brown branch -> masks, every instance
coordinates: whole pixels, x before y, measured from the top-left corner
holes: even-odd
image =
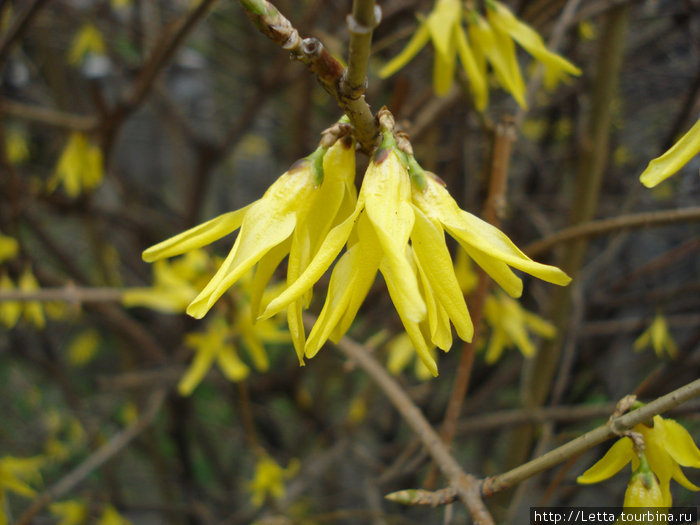
[[[355,135],[363,150],[369,154],[378,145],[379,133],[378,126],[373,114],[363,95],[354,98],[350,95],[342,92],[340,88],[345,69],[325,48],[317,38],[301,38],[295,27],[268,0],[239,0],[249,18],[259,30],[274,42],[290,52],[292,58],[301,62],[312,72],[318,81],[335,100],[346,115],[355,129]]]
[[[660,226],[680,222],[691,222],[700,220],[700,206],[627,215],[611,218],[592,221],[567,228],[533,243],[525,247],[524,252],[530,256],[535,257],[547,252],[558,244],[586,237],[590,237],[624,229],[639,228],[650,226]]]
[[[18,41],[27,29],[32,20],[47,2],[47,0],[35,0],[23,11],[22,11],[6,34],[5,38],[0,43],[0,71],[2,71],[11,49],[17,40]]]
[[[3,98],[0,102],[0,111],[6,114],[19,118],[33,121],[52,126],[78,131],[83,131],[87,132],[96,129],[98,125],[98,121],[95,117],[79,115],[61,111],[50,108],[31,105],[18,102]]]
[[[466,505],[475,523],[483,525],[494,523],[480,496],[480,486],[476,478],[472,475],[465,473],[459,464],[450,453],[436,432],[407,394],[402,388],[363,346],[344,336],[336,345],[339,350],[363,369],[384,393],[407,423],[419,438],[450,484],[457,492],[461,501]],[[307,326],[312,326],[317,321],[314,316],[305,313],[304,321]]]
[[[17,301],[21,302],[32,301],[50,302],[53,301],[65,302],[78,304],[92,302],[117,302],[121,301],[125,290],[112,288],[98,288],[80,287],[69,285],[68,286],[53,288],[44,288],[28,291],[16,289],[17,290],[0,290],[0,302],[11,301]]]
[[[127,447],[130,443],[153,423],[163,404],[166,396],[166,390],[158,390],[151,395],[142,416],[132,425],[117,434],[109,441],[90,455],[79,465],[47,490],[40,494],[13,525],[29,525],[35,516],[53,501],[66,495],[92,473]]]

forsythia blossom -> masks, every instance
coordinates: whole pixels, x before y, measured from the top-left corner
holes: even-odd
[[[687,479],[680,466],[700,468],[700,452],[687,430],[674,420],[661,418],[658,414],[654,419],[651,427],[641,423],[634,427],[632,431],[640,433],[644,441],[644,454],[651,470],[657,476],[662,496],[662,506],[670,508],[672,501],[670,486],[670,479],[675,480],[689,490],[698,491],[700,489]],[[599,461],[577,478],[578,482],[584,484],[596,483],[612,477],[631,461],[634,472],[639,468],[640,460],[629,437],[623,437],[617,441]]]
[[[256,464],[254,478],[249,484],[249,488],[252,502],[255,507],[261,507],[268,496],[276,500],[284,498],[286,492],[285,487],[285,481],[295,476],[299,469],[299,464],[298,460],[291,460],[286,468],[282,468],[276,461],[266,454],[260,458]]]
[[[670,334],[666,320],[661,314],[657,314],[651,324],[634,342],[633,347],[636,351],[640,351],[648,346],[652,346],[658,358],[662,358],[664,351],[672,358],[676,357],[678,352],[677,345]]]
[[[4,505],[7,491],[26,497],[30,498],[34,497],[36,493],[29,483],[37,482],[41,481],[41,476],[38,469],[43,465],[44,459],[40,457],[26,458],[18,458],[11,456],[5,456],[0,459],[0,525],[5,525],[8,523],[4,510]]]
[[[657,185],[678,171],[696,155],[700,152],[700,120],[698,120],[691,129],[678,140],[667,152],[649,162],[648,166],[640,176],[640,180],[645,186],[650,188]]]
[[[69,197],[74,198],[83,192],[93,190],[101,183],[103,176],[103,158],[101,149],[90,141],[84,133],[74,132],[70,136],[57,163],[54,176],[49,183],[49,191],[53,191],[60,183]]]
[[[644,453],[639,456],[639,466],[632,474],[625,493],[623,504],[624,508],[651,507],[664,507],[664,499],[658,479],[651,469]]]
[[[71,44],[68,54],[68,62],[73,65],[81,65],[90,54],[103,55],[106,49],[103,37],[99,30],[93,24],[87,23],[81,27],[75,36]]]

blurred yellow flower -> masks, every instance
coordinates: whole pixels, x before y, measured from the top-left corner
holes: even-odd
[[[5,133],[5,149],[7,160],[11,165],[21,165],[29,159],[29,148],[26,135],[15,127],[10,127]]]
[[[651,469],[658,479],[662,495],[662,507],[671,507],[672,497],[670,491],[670,480],[673,479],[689,490],[698,491],[700,489],[687,479],[680,466],[700,468],[700,452],[687,430],[674,420],[662,418],[659,414],[653,418],[652,427],[641,424],[636,425],[632,430],[641,434],[645,445],[644,453]],[[633,470],[637,470],[641,462],[635,452],[632,440],[628,437],[623,437],[617,441],[599,461],[577,478],[578,483],[585,484],[597,483],[611,477],[631,461]]]
[[[385,65],[379,72],[380,77],[387,78],[402,68],[431,40],[435,50],[435,58],[433,74],[433,84],[435,92],[438,96],[446,95],[453,83],[457,57],[458,55],[469,80],[477,109],[482,110],[486,108],[488,101],[488,90],[485,73],[479,68],[462,25],[462,2],[458,0],[437,0],[434,10],[423,20],[404,50]]]
[[[89,329],[82,332],[72,340],[68,348],[68,362],[73,366],[80,367],[84,366],[92,361],[96,355],[100,342],[100,336],[97,330]]]
[[[95,189],[101,182],[103,178],[103,158],[101,149],[90,141],[85,133],[75,132],[70,135],[67,143],[62,152],[56,166],[54,175],[48,185],[48,191],[54,191],[60,183],[69,197],[74,198],[84,192]]]
[[[291,284],[304,271],[333,225],[343,220],[352,209],[356,200],[354,187],[355,155],[351,141],[340,139],[329,149],[321,147],[306,158],[298,162],[277,180],[258,201],[236,211],[227,213],[151,247],[142,253],[144,260],[150,262],[184,253],[208,244],[240,228],[240,232],[228,256],[212,279],[187,308],[187,314],[201,319],[219,298],[250,269],[258,264],[253,282],[254,298],[251,302],[255,317],[262,306],[258,300],[278,265],[288,255],[287,283]],[[287,308],[289,328],[299,360],[303,364],[305,334],[301,314],[302,308],[310,299],[310,294],[297,297]]]
[[[12,237],[3,235],[4,234],[0,233],[0,263],[13,258],[19,253],[19,244],[16,239]]]
[[[101,33],[92,23],[85,23],[79,30],[74,37],[70,46],[68,53],[68,62],[72,65],[79,65],[83,63],[89,54],[101,55],[105,54],[106,47]]]
[[[152,287],[136,288],[127,288],[122,294],[122,304],[127,307],[146,307],[164,313],[183,313],[189,304],[197,295],[199,287],[203,285],[202,281],[209,270],[210,265],[208,255],[202,250],[194,250],[181,257],[172,261],[159,260],[154,265],[154,283]]]
[[[43,457],[20,458],[9,456],[0,457],[0,524],[6,521],[4,510],[4,504],[7,491],[29,498],[35,497],[36,492],[29,483],[37,483],[41,482],[41,476],[39,470],[44,463]]]
[[[24,303],[23,314],[25,321],[40,329],[44,328],[46,323],[41,302],[37,301],[28,301]],[[18,285],[19,289],[26,292],[32,292],[40,289],[39,284],[34,275],[29,268],[26,268],[19,278]]]
[[[581,74],[581,70],[559,55],[549,50],[538,33],[528,25],[517,19],[513,13],[503,4],[494,0],[486,0],[487,16],[495,31],[499,40],[511,38],[515,41],[544,66],[544,84],[546,88],[552,89],[562,80],[566,79],[568,75],[577,76]]]
[[[640,176],[640,181],[648,188],[654,187],[678,171],[694,157],[700,152],[700,120],[698,120],[687,133],[682,136],[667,152],[649,162],[648,166]]]
[[[111,505],[107,505],[103,511],[101,516],[97,522],[97,525],[131,525],[131,521],[125,518]]]
[[[556,328],[549,322],[523,308],[518,301],[500,292],[486,296],[484,307],[484,317],[491,329],[491,333],[487,347],[485,359],[488,364],[496,363],[506,347],[516,346],[526,358],[534,356],[536,350],[529,334],[531,332],[542,337],[550,339],[556,335]]]
[[[410,337],[405,332],[401,332],[388,341],[386,345],[388,356],[387,368],[393,375],[399,375],[413,360],[414,364],[414,373],[417,379],[424,381],[433,378],[431,373],[421,359],[416,359],[416,355]],[[433,358],[435,358],[435,351],[433,347],[430,351]]]
[[[77,500],[69,500],[61,502],[56,502],[49,505],[49,510],[55,517],[59,519],[57,525],[84,525],[89,517],[88,508],[86,504]]]
[[[675,358],[678,353],[677,346],[669,331],[665,317],[658,312],[651,324],[634,342],[633,347],[635,351],[640,351],[649,346],[652,346],[658,358],[662,358],[665,351],[671,358]]]
[[[300,465],[298,460],[292,459],[286,468],[282,468],[276,461],[265,453],[256,463],[254,477],[248,486],[251,493],[251,498],[252,504],[256,507],[261,507],[268,497],[277,500],[283,499],[286,493],[285,482],[295,476],[299,469]]]

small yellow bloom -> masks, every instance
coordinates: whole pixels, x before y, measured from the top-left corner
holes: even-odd
[[[100,342],[100,336],[98,331],[93,329],[89,329],[84,331],[74,338],[68,348],[68,361],[72,366],[79,367],[85,366],[93,360],[97,353]]]
[[[0,263],[13,258],[19,253],[19,244],[16,239],[9,236],[6,236],[0,233]]]
[[[650,508],[666,507],[659,482],[649,465],[643,452],[639,457],[639,466],[632,474],[625,493],[623,505],[624,509],[641,507]],[[641,522],[641,516],[639,521]]]
[[[300,466],[298,460],[291,460],[286,468],[282,468],[274,459],[265,454],[256,462],[254,478],[249,484],[249,488],[252,502],[255,507],[261,507],[268,497],[277,500],[283,499],[286,493],[285,486],[285,481],[295,476],[298,471]]]
[[[256,317],[262,307],[260,300],[262,293],[278,265],[288,255],[287,283],[292,284],[306,268],[333,225],[342,221],[353,208],[356,200],[354,184],[355,166],[354,148],[350,142],[340,139],[327,151],[321,148],[295,165],[278,179],[259,200],[241,209],[227,213],[151,247],[142,253],[144,260],[150,262],[184,253],[208,244],[240,228],[240,232],[228,256],[212,279],[187,308],[187,314],[201,319],[219,298],[253,266],[257,266],[252,286],[254,290],[252,302],[253,313]],[[309,287],[287,309],[289,327],[300,363],[303,364],[305,334],[301,315],[302,307],[310,301]]]
[[[195,356],[190,366],[178,383],[178,392],[184,396],[190,395],[206,374],[215,360],[223,374],[230,380],[234,382],[241,381],[249,375],[249,367],[240,359],[231,341],[232,332],[226,320],[221,317],[215,317],[208,324],[205,332],[190,333],[185,336],[185,343],[195,351]]]
[[[700,489],[687,479],[680,466],[700,468],[700,452],[686,429],[674,420],[663,418],[657,415],[653,419],[653,426],[649,427],[644,424],[637,424],[632,430],[641,434],[644,440],[645,448],[644,453],[651,469],[658,479],[662,495],[662,506],[671,507],[670,479],[673,479],[689,490],[698,491]],[[577,478],[578,483],[585,484],[597,483],[611,477],[631,462],[634,471],[639,467],[640,462],[630,437],[623,437],[617,441],[599,461]]]
[[[83,63],[89,54],[101,55],[105,54],[106,47],[101,32],[92,24],[88,23],[83,25],[75,36],[71,44],[68,54],[68,62],[72,65],[79,65]]]
[[[105,506],[105,508],[101,516],[97,522],[97,525],[131,525],[131,521],[123,517],[112,505]]]
[[[7,160],[10,164],[17,165],[21,165],[29,159],[29,148],[26,135],[18,130],[17,128],[11,127],[5,133],[5,139],[6,141],[5,148]]]
[[[188,305],[197,295],[202,280],[209,268],[209,258],[203,250],[194,250],[177,259],[170,261],[161,260],[156,262],[154,266],[154,283],[152,287],[144,288],[130,288],[125,290],[122,296],[122,304],[127,307],[146,307],[164,313],[183,313]]]
[[[486,0],[488,18],[496,32],[498,40],[512,38],[531,55],[545,67],[544,78],[544,84],[546,88],[551,89],[555,87],[558,82],[570,75],[577,76],[581,74],[581,70],[559,55],[550,51],[544,43],[540,35],[528,25],[517,19],[505,5],[492,0]]]
[[[535,353],[536,349],[529,335],[529,331],[544,338],[554,338],[557,329],[549,322],[523,308],[518,301],[502,293],[498,292],[486,297],[484,307],[484,316],[492,331],[487,348],[485,360],[489,364],[495,363],[500,357],[504,349],[511,346],[516,346],[526,358],[531,358]]]
[[[700,120],[698,120],[690,130],[685,134],[665,153],[649,162],[648,166],[640,176],[640,181],[648,188],[654,187],[678,171],[696,155],[700,152]]]
[[[45,463],[43,457],[22,458],[18,458],[11,456],[5,456],[0,459],[0,520],[3,519],[2,505],[6,497],[7,491],[29,498],[34,497],[36,493],[29,483],[37,483],[41,481],[41,476],[39,472],[40,467]]]
[[[394,375],[399,375],[413,360],[415,364],[414,373],[418,380],[425,381],[433,377],[431,373],[421,359],[415,359],[416,355],[410,337],[404,332],[397,335],[390,340],[386,344],[388,355],[387,369]],[[431,355],[435,359],[435,351],[431,348]]]
[[[29,301],[24,304],[23,312],[24,320],[40,329],[44,328],[46,323],[42,306],[39,301]],[[27,267],[20,277],[18,284],[20,290],[27,292],[31,292],[40,289],[39,284],[30,269]]]
[[[57,163],[54,175],[49,183],[48,191],[53,191],[60,183],[69,197],[74,198],[83,192],[93,190],[101,183],[103,176],[103,158],[101,149],[92,143],[84,133],[75,132],[70,135],[68,142],[64,148]]]
[[[52,503],[49,507],[50,512],[57,518],[59,519],[57,525],[83,525],[86,523],[89,516],[88,507],[85,503],[77,500],[70,500],[66,501]]]
[[[636,351],[640,351],[651,345],[659,359],[663,358],[664,350],[672,358],[676,357],[678,352],[677,346],[669,331],[665,317],[658,312],[652,323],[634,342],[633,347]]]
[[[379,75],[383,78],[390,76],[403,67],[431,40],[435,49],[435,59],[433,75],[433,82],[435,93],[440,96],[445,95],[449,90],[453,81],[457,57],[458,55],[470,82],[470,87],[474,95],[475,105],[479,110],[485,109],[488,101],[488,92],[485,73],[479,68],[462,25],[462,6],[460,0],[438,0],[434,9],[418,28],[404,50],[381,69]]]

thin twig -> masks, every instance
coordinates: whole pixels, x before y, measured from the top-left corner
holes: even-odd
[[[401,387],[364,347],[347,337],[343,337],[337,344],[337,348],[364,370],[390,400],[406,422],[417,435],[450,484],[457,492],[461,501],[466,505],[475,523],[485,525],[494,523],[479,494],[479,485],[475,477],[465,473],[459,464],[450,453],[436,432],[407,394]],[[316,320],[314,316],[305,314],[304,321],[307,326],[312,326]]]
[[[363,95],[366,89],[367,82],[366,73],[370,54],[373,29],[379,24],[381,17],[381,10],[374,0],[354,0],[352,13],[346,17],[350,35],[348,66],[341,80],[340,91],[350,97],[354,99]]]
[[[122,300],[125,289],[80,287],[68,285],[68,286],[53,288],[44,288],[27,291],[18,289],[14,290],[0,290],[0,302],[11,301],[25,302],[30,301],[51,302],[55,301],[60,302],[74,303],[103,302],[118,302]]]
[[[91,131],[97,128],[98,124],[98,120],[94,117],[74,114],[61,111],[50,108],[31,105],[3,98],[0,102],[0,110],[4,113],[12,116],[66,129],[78,131]]]
[[[13,24],[7,32],[5,37],[0,44],[0,71],[4,70],[4,65],[8,57],[12,47],[20,38],[24,33],[33,19],[47,2],[47,0],[35,0],[23,11],[22,11]]]
[[[617,217],[592,221],[581,224],[562,230],[533,243],[525,247],[524,252],[530,256],[535,257],[547,252],[558,244],[581,238],[590,237],[624,229],[635,228],[641,228],[651,226],[660,226],[680,222],[691,222],[700,220],[700,206],[694,206],[685,208],[626,215]]]
[[[117,434],[109,441],[89,456],[79,465],[47,490],[42,493],[33,501],[31,505],[13,525],[28,525],[37,514],[53,501],[66,495],[91,474],[124,449],[139,435],[153,423],[161,408],[166,396],[166,390],[158,390],[151,395],[142,416],[135,423]]]
[[[266,0],[239,0],[247,15],[258,29],[269,38],[283,48],[290,51],[291,57],[304,63],[322,86],[336,101],[355,128],[355,135],[363,150],[369,154],[376,147],[379,135],[377,123],[372,112],[363,95],[353,98],[340,90],[340,85],[345,69],[325,48],[317,38],[301,38],[298,32],[288,19],[278,11],[276,7]]]

